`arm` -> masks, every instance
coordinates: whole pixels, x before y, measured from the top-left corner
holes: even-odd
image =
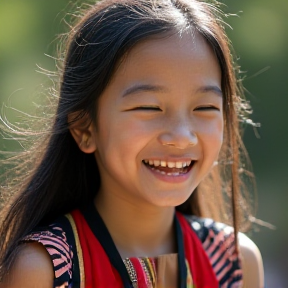
[[[0,288],[49,288],[53,287],[54,274],[53,267],[50,257],[47,251],[43,246],[44,245],[34,242],[32,243],[24,244],[18,255],[14,264],[10,271],[10,274],[5,277],[3,283],[0,283]]]
[[[262,258],[259,250],[252,240],[250,240],[247,236],[242,233],[239,233],[239,244],[240,252],[242,257],[243,277],[243,288],[264,288],[264,272]]]

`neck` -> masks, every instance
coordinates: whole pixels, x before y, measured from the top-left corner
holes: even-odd
[[[176,245],[173,221],[175,207],[157,207],[142,203],[140,206],[122,199],[111,193],[101,193],[100,190],[95,200],[95,205],[100,215],[105,223],[120,254],[123,259],[127,257],[157,257],[155,256],[176,252]]]

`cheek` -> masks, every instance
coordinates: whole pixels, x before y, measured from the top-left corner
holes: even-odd
[[[146,145],[150,138],[153,133],[150,125],[144,121],[137,121],[137,119],[133,119],[129,113],[120,113],[115,112],[115,113],[106,114],[98,123],[102,125],[99,128],[98,141],[99,153],[104,154],[106,159],[106,160],[121,161],[125,161],[127,166],[129,164],[127,160],[132,157],[136,157],[140,153],[142,148]]]
[[[212,120],[214,121],[200,121],[197,123],[198,131],[199,141],[201,141],[203,148],[203,153],[207,156],[209,155],[210,157],[215,159],[211,159],[212,162],[217,158],[219,153],[222,146],[223,141],[224,129],[223,119],[224,118],[220,117],[217,119]]]

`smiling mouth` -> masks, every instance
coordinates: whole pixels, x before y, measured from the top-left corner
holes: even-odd
[[[191,169],[195,163],[196,161],[181,162],[177,162],[173,164],[173,162],[158,161],[144,160],[142,162],[147,168],[152,170],[163,175],[172,176],[178,176],[187,174]]]

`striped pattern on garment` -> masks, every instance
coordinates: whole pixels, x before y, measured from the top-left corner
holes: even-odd
[[[217,279],[219,282],[219,287],[224,288],[238,288],[242,287],[242,272],[240,260],[238,257],[235,247],[234,238],[234,229],[231,227],[221,223],[215,222],[211,219],[206,219],[193,216],[186,216],[187,220],[190,222],[193,229],[201,240],[203,247],[207,254],[211,264],[215,272]]]
[[[236,253],[234,242],[234,235],[233,228],[224,224],[215,222],[211,219],[206,219],[193,216],[185,216],[192,228],[198,236],[214,270],[219,283],[219,288],[238,288],[242,287],[242,273],[240,260]],[[46,227],[43,227],[25,237],[23,241],[27,242],[36,241],[43,244],[50,255],[54,265],[55,277],[54,284],[54,288],[72,288],[72,264],[73,254],[72,249],[67,242],[65,233],[59,224],[53,224]],[[131,263],[135,261],[134,259]]]
[[[53,263],[55,276],[54,283],[54,288],[72,288],[72,264],[73,254],[72,249],[67,242],[66,235],[62,228],[57,226],[56,224],[52,224],[47,227],[40,227],[35,231],[24,238],[22,242],[38,242],[44,245],[48,252],[50,256]]]

